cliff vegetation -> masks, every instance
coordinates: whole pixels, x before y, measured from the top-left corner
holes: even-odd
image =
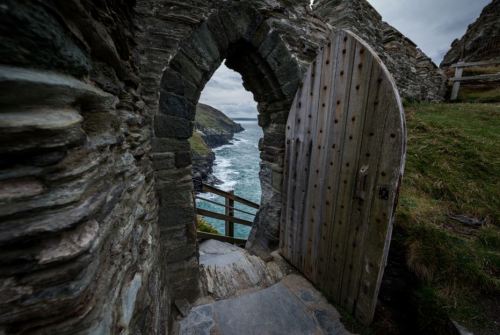
[[[406,250],[406,260],[408,268],[422,281],[413,297],[419,306],[417,316],[421,331],[435,333],[437,326],[444,333],[447,326],[445,315],[473,330],[475,334],[494,334],[500,318],[500,160],[498,146],[500,142],[500,105],[490,104],[420,104],[407,107],[408,139],[407,165],[396,223],[396,228],[402,231],[400,239]]]
[[[222,112],[210,106],[201,103],[197,105],[194,130],[192,136],[189,140],[191,146],[193,165],[193,177],[210,182],[216,181],[211,174],[215,159],[215,155],[211,149],[230,143],[235,133],[245,130],[240,124],[236,123],[228,117]]]

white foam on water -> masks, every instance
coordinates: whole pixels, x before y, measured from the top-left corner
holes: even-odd
[[[239,172],[234,169],[232,163],[231,158],[227,158],[218,156],[216,156],[215,164],[213,173],[215,177],[223,182],[223,184],[218,186],[222,189],[226,191],[232,190],[237,183],[237,179]]]

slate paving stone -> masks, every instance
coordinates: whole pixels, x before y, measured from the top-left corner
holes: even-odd
[[[340,319],[340,315],[334,307],[302,276],[295,274],[290,274],[271,286],[264,288],[255,283],[252,290],[240,290],[238,294],[225,299],[194,307],[187,316],[179,322],[178,331],[179,335],[202,335],[206,334],[217,335],[304,335],[313,334],[346,335],[351,333],[346,331]],[[208,241],[200,246],[200,262],[202,267],[212,267],[217,270],[217,275],[212,277],[213,285],[223,284],[228,286],[232,283],[220,273],[236,275],[241,272],[255,271],[253,262],[248,262],[248,256],[243,249],[225,243]],[[235,279],[232,284],[236,287],[242,285]],[[235,291],[231,287],[227,287],[227,291]],[[234,274],[234,269],[239,269]],[[222,283],[218,282],[222,278]]]

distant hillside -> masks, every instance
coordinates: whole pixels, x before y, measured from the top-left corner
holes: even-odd
[[[195,123],[195,129],[200,132],[205,142],[212,148],[227,144],[233,138],[234,134],[244,130],[242,126],[229,118],[222,112],[210,106],[201,103],[197,105]]]

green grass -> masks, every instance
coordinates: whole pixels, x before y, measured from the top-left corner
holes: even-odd
[[[198,132],[194,131],[192,136],[189,140],[189,142],[191,146],[192,151],[200,156],[204,156],[208,155],[211,151],[210,147],[207,145],[201,136]]]
[[[197,216],[196,224],[197,226],[197,230],[203,232],[219,235],[219,232],[201,216]]]
[[[458,100],[462,102],[490,103],[500,102],[500,87],[473,87],[462,85],[459,92]]]
[[[195,121],[197,127],[203,129],[210,128],[218,132],[222,133],[229,132],[234,126],[234,122],[224,114],[220,111],[210,106],[202,104],[198,104],[196,108],[196,112]]]
[[[483,316],[488,314],[483,297],[500,295],[500,105],[488,104],[416,104],[407,106],[408,146],[405,176],[401,193],[396,224],[404,230],[408,266],[425,284],[417,296],[420,303],[427,307],[422,309],[422,320],[436,320],[440,314],[427,306],[432,301],[435,308],[474,329],[493,327],[493,320]],[[479,229],[470,228],[449,218],[453,215],[464,215],[486,221],[486,225]]]

